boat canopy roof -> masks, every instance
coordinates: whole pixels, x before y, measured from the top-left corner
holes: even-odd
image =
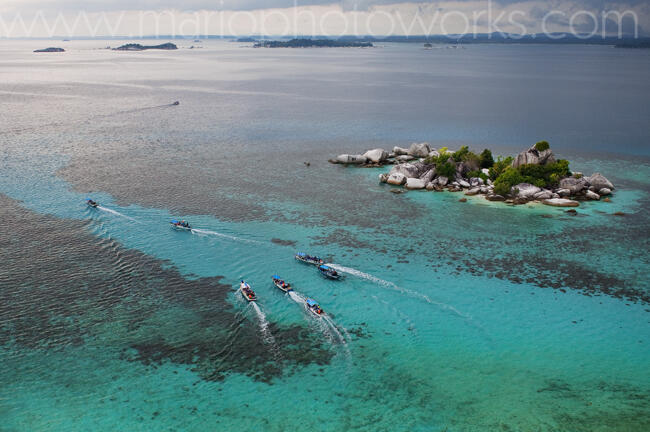
[[[280,276],[276,275],[273,275],[272,278],[277,279],[281,279]]]
[[[297,253],[298,256],[304,256],[302,257],[306,256],[306,253],[302,252]]]
[[[332,268],[326,265],[320,265],[319,268],[325,270],[332,270]]]
[[[317,303],[313,300],[311,299],[307,299],[306,301],[307,305],[311,306],[315,306],[316,305],[317,307]]]
[[[179,221],[175,219],[171,220],[171,223],[176,224],[180,222],[181,221]]]

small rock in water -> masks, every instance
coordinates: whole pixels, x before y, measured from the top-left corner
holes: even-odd
[[[461,198],[460,197],[459,202],[467,202],[467,198]]]
[[[615,212],[614,215],[619,216],[623,216],[627,215],[623,212],[619,211],[620,212]]]
[[[602,196],[605,195],[610,195],[612,193],[611,189],[607,188],[601,188],[598,192],[598,194]]]
[[[561,198],[553,198],[551,199],[547,199],[542,201],[543,204],[551,206],[562,207],[577,207],[580,205],[579,202],[573,200]]]

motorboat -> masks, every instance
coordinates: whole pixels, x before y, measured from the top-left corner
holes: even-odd
[[[283,280],[277,275],[272,275],[272,280],[274,285],[281,290],[286,293],[293,290],[293,289],[290,284]]]
[[[341,277],[340,276],[336,271],[336,270],[329,266],[325,265],[320,265],[318,268],[319,272],[325,277],[329,279],[337,280]]]
[[[97,208],[99,204],[95,201],[89,198],[87,198],[86,201],[87,205],[94,208]]]
[[[305,302],[307,309],[319,318],[325,315],[325,313],[319,305],[312,299],[306,299]]]
[[[240,291],[245,299],[250,302],[255,301],[257,300],[256,295],[252,289],[251,289],[250,285],[242,280],[240,283]]]
[[[315,265],[319,265],[324,264],[324,261],[320,258],[316,256],[311,256],[305,253],[301,252],[295,255],[295,259],[302,262],[309,264]]]
[[[169,222],[174,229],[182,230],[191,231],[191,227],[189,223],[183,220],[179,221],[180,220],[173,220]]]

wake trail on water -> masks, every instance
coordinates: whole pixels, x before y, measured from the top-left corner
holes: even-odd
[[[345,273],[368,280],[386,288],[423,300],[430,304],[440,307],[442,309],[447,310],[467,320],[471,320],[471,317],[461,312],[454,307],[445,303],[435,301],[431,299],[426,295],[419,292],[400,287],[392,282],[381,279],[372,275],[353,268],[350,268],[335,264],[326,264],[338,271]]]
[[[408,330],[413,332],[417,334],[417,330],[415,324],[408,315],[402,312],[397,308],[391,304],[389,302],[374,295],[370,295],[374,300],[382,304],[393,311],[399,318],[408,324]]]
[[[138,222],[133,218],[123,214],[117,211],[101,206],[97,206],[97,209],[116,215],[130,220],[134,222]]]
[[[280,360],[282,356],[281,355],[280,349],[275,340],[269,329],[269,323],[262,309],[258,306],[256,302],[250,302],[253,309],[257,314],[260,330],[262,334],[264,342],[272,347],[271,350],[276,360]]]
[[[332,340],[337,339],[344,347],[347,357],[351,356],[351,352],[347,346],[347,341],[352,339],[346,329],[342,327],[343,333],[347,336],[347,340],[339,330],[338,327],[331,318],[325,315],[320,318],[314,317],[318,325]],[[313,314],[308,309],[306,305],[306,298],[295,291],[289,291],[290,298],[303,307],[308,315]]]
[[[264,313],[261,309],[255,302],[250,302],[257,315],[259,320],[260,328],[266,342],[276,344],[273,336],[270,332],[269,327],[269,323]]]
[[[196,234],[214,236],[218,237],[225,238],[235,241],[247,243],[261,243],[257,241],[249,239],[245,239],[238,237],[226,234],[220,233],[215,231],[195,228],[191,228],[191,232]]]

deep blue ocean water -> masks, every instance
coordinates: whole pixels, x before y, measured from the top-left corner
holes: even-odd
[[[123,53],[99,49],[116,41],[65,42],[65,54],[33,54],[43,41],[1,41],[0,54],[0,259],[0,430],[93,430],[640,431],[650,428],[650,293],[648,251],[650,182],[649,178],[650,52],[586,46],[474,46],[425,50],[415,45],[388,45],[372,49],[257,50],[228,42],[207,42],[199,49],[162,52]],[[477,198],[460,204],[458,194],[419,192],[394,195],[376,179],[385,169],[353,169],[326,163],[334,154],[427,141],[433,146],[491,148],[498,154],[513,154],[545,138],[559,156],[571,159],[573,171],[602,172],[618,186],[611,202],[583,202],[576,216],[538,205],[511,207]],[[314,268],[294,262],[293,254],[300,250],[324,256],[345,275],[338,283],[322,279]],[[246,304],[235,290],[242,277],[258,292],[258,307]],[[297,291],[290,297],[271,286],[270,276],[277,273],[291,282]],[[319,301],[329,319],[312,318],[300,302],[308,297]],[[187,218],[197,230],[191,233],[170,230],[170,218]],[[91,195],[102,207],[90,210],[83,201]]]

